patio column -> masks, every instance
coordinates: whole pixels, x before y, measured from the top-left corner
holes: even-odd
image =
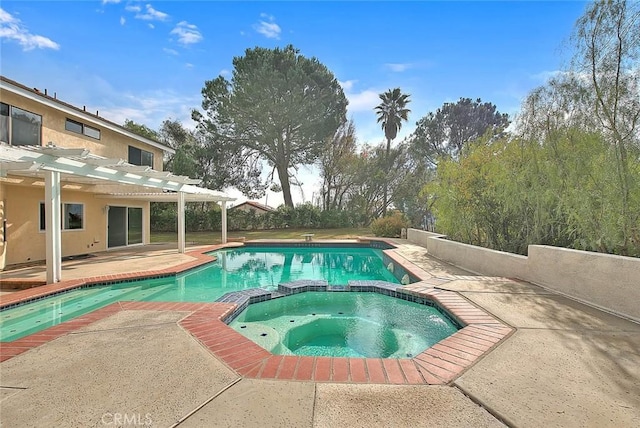
[[[178,246],[179,253],[185,253],[185,196],[184,192],[178,192]]]
[[[226,201],[222,201],[221,204],[221,222],[222,238],[222,242],[223,244],[227,242],[227,216]]]
[[[45,171],[45,228],[46,250],[46,280],[48,284],[61,281],[61,206],[60,183],[60,173],[55,171]]]

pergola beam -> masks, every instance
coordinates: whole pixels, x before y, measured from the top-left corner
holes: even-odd
[[[165,191],[149,193],[134,192],[126,195],[111,194],[95,195],[96,197],[159,201],[176,201],[178,205],[178,241],[180,253],[185,253],[185,202],[190,201],[222,202],[222,241],[227,242],[227,225],[226,202],[236,200],[223,193],[196,186],[201,180],[175,175],[169,172],[156,171],[146,166],[137,166],[129,164],[120,159],[110,159],[90,155],[89,151],[84,149],[65,149],[52,146],[11,146],[0,142],[0,177],[6,177],[6,174],[44,177],[45,185],[45,205],[47,284],[61,281],[61,261],[62,257],[61,234],[61,178],[82,181],[89,179],[147,187]]]

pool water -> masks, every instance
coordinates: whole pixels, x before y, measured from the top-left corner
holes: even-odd
[[[363,292],[306,292],[250,305],[229,324],[234,329],[272,353],[283,355],[381,358],[411,358],[457,331],[458,327],[454,324],[436,308],[375,293]]]
[[[85,314],[118,301],[204,302],[212,302],[229,292],[258,287],[274,291],[279,284],[299,279],[324,279],[333,285],[345,285],[350,280],[381,280],[398,283],[397,279],[384,266],[381,250],[368,248],[303,247],[299,248],[275,247],[244,247],[236,249],[215,252],[216,261],[180,275],[163,278],[129,282],[79,289],[0,311],[0,341],[9,342]]]

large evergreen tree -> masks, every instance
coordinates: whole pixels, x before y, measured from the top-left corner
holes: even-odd
[[[419,120],[411,140],[414,153],[425,160],[428,166],[433,166],[437,164],[439,158],[457,158],[465,145],[470,142],[481,137],[488,131],[496,133],[505,129],[509,123],[508,115],[499,112],[494,104],[487,102],[482,103],[481,99],[460,98],[457,103],[446,103],[435,112],[429,112],[426,116]]]
[[[333,74],[315,58],[308,58],[302,55],[292,45],[283,48],[268,49],[258,47],[246,50],[245,55],[233,59],[234,71],[230,82],[222,76],[206,82],[202,92],[204,114],[194,110],[193,117],[199,124],[200,130],[217,144],[220,150],[243,153],[243,161],[234,166],[246,170],[245,175],[253,178],[260,177],[261,167],[259,160],[265,161],[277,172],[286,205],[292,207],[291,186],[292,171],[301,165],[315,163],[326,142],[345,121],[347,101],[342,89]]]

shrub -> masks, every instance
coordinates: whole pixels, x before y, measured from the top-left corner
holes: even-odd
[[[408,222],[400,211],[394,211],[392,214],[385,217],[374,220],[371,225],[371,229],[375,236],[388,237],[401,237],[401,230],[408,227]]]

